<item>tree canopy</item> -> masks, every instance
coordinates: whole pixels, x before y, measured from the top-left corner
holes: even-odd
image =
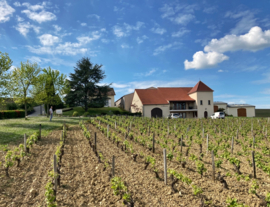
[[[39,74],[41,70],[37,63],[33,63],[33,64],[28,61],[25,63],[21,62],[21,66],[20,68],[18,67],[13,70],[11,74],[11,78],[9,86],[11,94],[15,99],[17,103],[24,103],[25,107],[25,118],[27,115],[27,103],[33,100],[30,96],[32,87],[34,85],[37,83]]]
[[[8,94],[7,88],[9,77],[8,71],[12,65],[13,62],[12,61],[8,55],[9,54],[0,52],[0,102],[2,101],[2,97]]]
[[[70,90],[65,99],[67,104],[75,106],[76,105],[81,105],[86,112],[91,104],[96,104],[100,105],[100,108],[104,106],[107,98],[107,94],[109,90],[109,85],[102,85],[104,86],[99,85],[102,80],[106,77],[101,65],[91,63],[90,59],[84,57],[77,62],[76,67],[74,67],[75,73],[71,73],[69,77],[70,77],[69,83],[70,87]]]

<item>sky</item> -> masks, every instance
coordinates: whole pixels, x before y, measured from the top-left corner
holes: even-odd
[[[73,73],[77,61],[84,57],[89,57],[93,64],[102,64],[106,77],[101,83],[111,84],[116,93],[115,100],[126,94],[131,93],[135,89],[153,87],[193,87],[200,80],[214,90],[214,101],[221,101],[233,104],[249,104],[254,105],[258,108],[270,108],[270,4],[269,0],[256,1],[252,0],[228,0],[224,1],[214,0],[192,0],[171,1],[159,0],[118,0],[58,1],[22,1],[0,0],[0,51],[8,53],[13,62],[12,69],[20,66],[20,62],[36,62],[43,68],[50,67],[67,75]]]

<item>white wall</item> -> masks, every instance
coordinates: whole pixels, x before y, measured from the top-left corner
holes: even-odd
[[[135,90],[134,95],[132,100],[132,104],[130,105],[134,105],[132,106],[131,107],[131,112],[134,113],[139,112],[143,113],[143,106],[141,101],[136,91]],[[136,107],[134,107],[135,104]]]
[[[143,114],[144,117],[148,117],[151,118],[151,110],[155,108],[160,108],[162,111],[162,115],[165,119],[170,113],[170,109],[169,104],[167,105],[145,105],[143,106],[144,110],[143,108],[144,113]]]
[[[211,116],[214,112],[213,94],[213,92],[197,92],[190,94],[191,99],[192,98],[196,101],[197,109],[198,110],[197,113],[198,118],[203,118],[204,116],[204,112],[207,111],[208,113],[208,117],[212,117]],[[200,105],[200,100],[202,100],[203,101],[203,105]],[[208,100],[210,100],[210,105],[208,105]]]
[[[240,106],[237,108],[235,107],[228,107],[227,110],[227,114],[229,115],[233,115],[234,117],[238,117],[238,108],[244,108],[246,109],[246,116],[249,117],[255,117],[255,107],[246,107]]]

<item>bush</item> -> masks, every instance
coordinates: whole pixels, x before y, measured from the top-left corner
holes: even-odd
[[[9,110],[14,110],[18,109],[18,107],[16,103],[7,103],[6,105],[6,109]]]
[[[73,116],[78,116],[78,112],[76,111],[74,111],[72,116],[75,117]]]
[[[113,112],[115,115],[119,115],[120,113],[120,111],[115,111]]]
[[[82,115],[85,117],[89,116],[89,112],[86,112]]]
[[[25,116],[25,111],[23,110],[4,110],[0,111],[0,119],[13,118],[21,118]]]

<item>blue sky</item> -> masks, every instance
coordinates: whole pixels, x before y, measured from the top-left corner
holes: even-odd
[[[113,0],[63,1],[20,1],[0,0],[0,51],[9,53],[15,67],[22,61],[36,62],[43,68],[50,66],[54,69],[58,70],[67,75],[72,72],[77,61],[83,57],[90,57],[93,63],[102,64],[107,77],[102,83],[111,83],[116,92],[116,99],[127,93],[133,92],[135,88],[160,87],[192,87],[200,80],[206,84],[214,90],[214,100],[232,103],[243,103],[252,104],[259,108],[270,108],[270,15],[269,11],[270,5],[269,0],[251,1],[237,1],[233,0],[221,1],[184,1],[138,0],[121,1]]]

